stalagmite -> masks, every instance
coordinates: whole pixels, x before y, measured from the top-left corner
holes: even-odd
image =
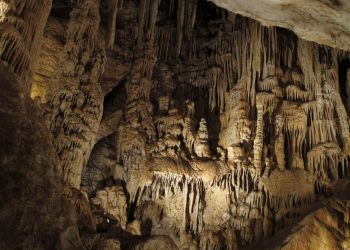
[[[283,131],[283,116],[279,114],[280,115],[276,115],[276,118],[275,123],[276,121],[275,129],[276,139],[274,148],[275,152],[277,165],[280,170],[282,170],[286,169],[286,159],[284,147],[285,147],[285,139]]]
[[[261,92],[257,94],[257,119],[256,136],[254,140],[254,164],[255,168],[260,169],[261,169],[262,156],[262,152],[264,143],[263,140],[263,135],[264,125],[263,117],[268,108],[273,109],[273,103],[276,95],[264,92]]]
[[[198,157],[210,157],[211,153],[210,153],[208,137],[208,133],[207,122],[204,120],[206,119],[201,119],[200,123],[199,124],[199,128],[197,133],[197,137],[194,142],[194,150]]]

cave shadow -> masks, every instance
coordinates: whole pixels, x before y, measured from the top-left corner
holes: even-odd
[[[349,117],[350,111],[350,87],[348,83],[350,80],[350,79],[347,78],[349,77],[347,73],[350,68],[350,62],[349,58],[345,58],[338,61],[339,67],[339,90],[341,97],[342,100],[347,112],[347,113]]]

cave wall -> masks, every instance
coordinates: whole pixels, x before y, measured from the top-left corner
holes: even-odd
[[[287,249],[341,249],[349,246],[349,200],[347,194],[350,129],[348,116],[349,52],[304,40],[282,28],[264,26],[256,21],[230,12],[205,1],[100,0],[79,0],[75,1],[59,1],[35,3],[18,1],[13,7],[5,1],[0,2],[3,32],[0,36],[3,45],[0,54],[4,91],[1,98],[4,121],[1,145],[8,145],[1,154],[5,163],[2,199],[19,210],[2,209],[4,248],[77,249],[217,249],[265,248],[280,247]],[[8,240],[11,234],[19,235],[28,232],[25,226],[32,223],[30,214],[38,209],[44,207],[33,227],[41,229],[17,242]],[[30,185],[23,194],[21,183],[29,181]],[[33,11],[42,15],[33,22]],[[23,198],[17,199],[10,195],[19,192]],[[8,138],[15,133],[17,142]],[[310,236],[311,232],[318,232],[319,236]]]
[[[45,124],[40,107],[30,99],[30,89],[32,78],[34,73],[44,29],[51,7],[51,1],[31,1],[0,1],[0,59],[1,105],[0,118],[1,122],[0,151],[0,163],[1,167],[0,180],[1,189],[0,193],[1,205],[0,219],[1,223],[1,236],[0,245],[1,249],[51,249],[55,246],[62,249],[82,249],[82,244],[79,238],[78,228],[75,219],[74,207],[68,201],[63,193],[66,188],[64,183],[60,179],[60,173],[57,169],[58,158],[50,141],[50,134]]]

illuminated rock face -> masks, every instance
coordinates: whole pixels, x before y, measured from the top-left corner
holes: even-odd
[[[51,88],[48,92],[48,102],[46,106],[46,114],[49,126],[54,138],[53,144],[60,158],[60,165],[66,182],[76,188],[80,188],[82,168],[87,164],[92,148],[96,141],[96,137],[102,117],[103,105],[103,94],[98,80],[103,71],[105,60],[105,54],[104,45],[100,40],[98,36],[98,32],[100,20],[99,15],[99,5],[98,1],[82,1],[73,8],[70,14],[70,20],[67,25],[67,30],[66,43],[63,48],[63,52],[56,68],[56,71],[51,80]]]
[[[10,180],[13,172],[33,178],[20,201],[26,204],[21,211],[44,208],[34,228],[46,228],[48,233],[35,230],[33,236],[14,243],[4,233],[3,249],[13,249],[24,241],[26,248],[51,249],[233,249],[246,247],[271,249],[278,246],[287,249],[345,249],[350,246],[349,178],[350,130],[349,124],[350,98],[350,53],[308,41],[303,38],[343,48],[339,43],[305,37],[296,24],[295,29],[301,38],[290,31],[272,26],[268,28],[249,18],[234,14],[202,0],[147,0],[55,1],[48,19],[50,4],[43,1],[10,4],[0,0],[0,27],[6,31],[0,38],[0,56],[5,95],[0,97],[4,107],[1,143],[5,146],[11,141],[6,131],[14,131],[16,143],[1,152],[1,160],[7,167],[12,158],[17,160],[4,171],[4,200],[15,206],[19,204],[8,197],[17,190]],[[27,235],[25,225],[34,219],[23,212],[18,220],[25,224],[16,227],[4,219],[4,230]],[[20,12],[41,12],[37,23],[28,22],[29,28],[23,29]],[[299,9],[298,2],[288,6],[295,15]],[[340,15],[348,10],[345,3],[335,12]],[[16,216],[8,209],[4,210],[2,218]],[[23,162],[26,173],[14,167]],[[276,19],[274,25],[286,27]],[[281,14],[271,6],[271,13]],[[27,34],[36,30],[35,37]]]
[[[334,47],[340,49],[349,50],[350,47],[348,42],[350,28],[348,24],[350,20],[350,2],[345,0],[314,0],[310,1],[300,0],[254,0],[250,1],[240,0],[210,0],[219,6],[235,13],[243,15],[254,19],[267,26],[277,26],[292,30],[300,37],[307,40]]]

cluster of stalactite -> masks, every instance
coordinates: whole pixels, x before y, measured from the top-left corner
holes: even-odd
[[[171,192],[174,193],[176,188],[182,194],[183,202],[182,200],[183,205],[182,218],[181,222],[176,226],[178,231],[182,231],[184,232],[188,229],[194,232],[201,232],[203,225],[204,192],[204,185],[203,181],[199,178],[195,178],[187,177],[179,175],[171,175],[161,174],[155,176],[151,184],[151,185],[139,189],[137,195],[135,199],[136,204],[140,204],[149,200],[153,201],[161,199],[168,197]]]
[[[287,31],[271,27],[264,27],[255,21],[225,12],[221,13],[217,32],[210,37],[203,38],[193,22],[198,14],[194,9],[198,2],[178,1],[175,9],[171,1],[165,11],[170,19],[174,18],[173,23],[158,24],[155,34],[158,45],[157,56],[162,63],[159,70],[164,73],[164,64],[168,64],[176,76],[185,93],[193,88],[206,90],[208,94],[206,106],[213,112],[217,112],[220,120],[220,131],[216,149],[209,147],[212,122],[198,116],[195,96],[185,95],[191,99],[181,104],[171,96],[175,93],[172,88],[166,93],[158,94],[158,109],[150,103],[149,93],[156,90],[149,81],[142,85],[136,80],[128,82],[128,105],[126,111],[126,122],[119,128],[125,131],[119,139],[117,149],[127,171],[135,167],[140,177],[128,179],[127,184],[133,197],[137,194],[136,206],[142,208],[142,203],[155,202],[164,209],[164,223],[157,221],[166,233],[170,230],[197,235],[205,234],[218,235],[223,233],[214,226],[225,228],[227,223],[240,239],[238,245],[244,245],[273,234],[286,221],[300,216],[317,202],[318,192],[328,195],[335,180],[346,175],[347,169],[349,128],[348,117],[339,93],[337,59],[338,51],[299,39]],[[148,80],[154,68],[139,67],[135,60],[133,75],[148,75]],[[205,249],[217,249],[219,243],[201,237],[199,244]],[[164,82],[157,85],[168,87],[173,82],[172,78],[159,76]],[[171,199],[178,201],[182,210],[172,208]],[[223,202],[216,210],[208,204]],[[131,147],[138,156],[131,157]],[[216,198],[210,193],[221,192]],[[202,52],[210,50],[210,54]],[[176,35],[177,39],[170,39]]]
[[[34,68],[36,57],[39,51],[42,40],[43,32],[52,2],[48,0],[46,1],[24,0],[22,1],[0,1],[0,20],[1,24],[0,41],[0,59],[3,63],[7,63],[10,69],[20,77],[26,84],[25,89],[29,92],[31,79],[34,73]],[[37,15],[37,12],[45,13],[45,15]]]
[[[99,82],[99,77],[101,76],[105,62],[105,49],[104,44],[99,37],[100,14],[99,13],[99,1],[86,0],[78,2],[70,14],[70,18],[66,35],[66,40],[55,73],[52,77],[51,87],[47,99],[48,99],[46,113],[49,127],[53,135],[53,144],[59,156],[60,160],[59,168],[62,171],[65,181],[74,187],[80,188],[82,168],[86,165],[95,142],[103,111],[103,94]]]

